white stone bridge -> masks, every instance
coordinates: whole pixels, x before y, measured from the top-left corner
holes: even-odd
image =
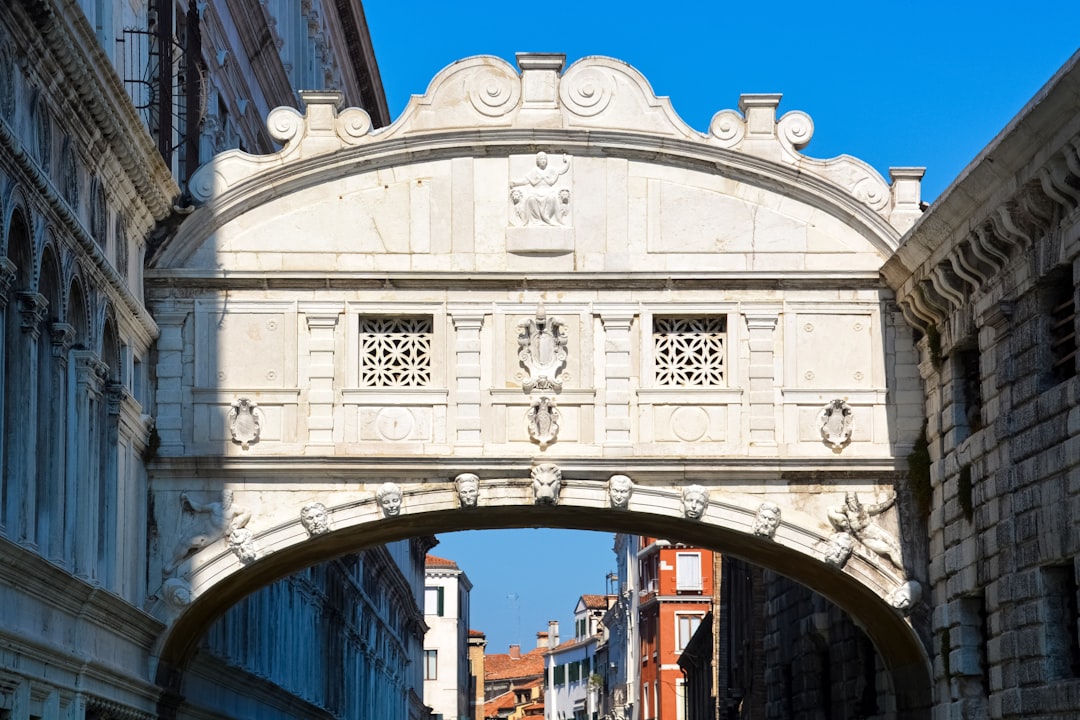
[[[191,186],[198,206],[149,262],[146,299],[160,328],[156,369],[158,446],[149,473],[156,532],[151,572],[152,613],[168,624],[157,653],[157,682],[173,686],[207,625],[241,597],[290,572],[365,546],[418,535],[479,528],[546,527],[629,532],[676,539],[739,556],[805,584],[844,608],[865,629],[890,670],[902,718],[926,717],[931,695],[931,667],[913,620],[925,612],[916,583],[925,580],[924,534],[905,479],[907,458],[922,427],[923,401],[912,338],[878,272],[919,212],[919,169],[893,169],[891,186],[866,164],[847,156],[821,161],[801,154],[814,129],[805,113],[777,114],[779,95],[743,95],[737,111],[720,111],[704,135],[686,126],[633,68],[608,58],[586,58],[563,70],[562,55],[519,55],[520,71],[495,57],[470,58],[445,68],[392,126],[374,132],[364,111],[340,108],[334,93],[305,94],[306,114],[279,108],[267,124],[284,149],[269,157],[227,152],[199,171]]]

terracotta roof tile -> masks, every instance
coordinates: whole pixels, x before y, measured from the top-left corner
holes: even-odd
[[[585,604],[586,608],[593,609],[607,609],[609,596],[596,594],[586,594],[581,596],[581,601]]]
[[[460,569],[454,561],[442,558],[427,553],[425,563],[425,567],[441,567],[451,569]]]
[[[500,680],[538,676],[542,678],[544,671],[544,656],[541,650],[533,649],[527,653],[523,653],[516,660],[508,654],[486,654],[484,663],[485,673],[485,680]]]
[[[516,696],[512,690],[504,693],[484,703],[484,717],[492,717],[496,716],[500,710],[506,710],[513,709],[516,704]]]
[[[486,635],[483,631],[472,629],[471,628],[468,632],[470,636],[475,637],[486,637]]]

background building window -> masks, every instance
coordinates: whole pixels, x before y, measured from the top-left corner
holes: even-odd
[[[444,616],[445,608],[445,589],[440,586],[427,586],[425,589],[425,614],[429,615]]]
[[[725,385],[726,316],[705,316],[701,317],[654,317],[653,326],[655,380],[657,386],[676,387],[716,387]]]
[[[360,355],[360,386],[389,388],[396,387],[425,387],[431,384],[432,368],[431,349],[433,337],[433,320],[429,317],[361,317],[359,321]]]
[[[676,591],[702,591],[701,558],[700,553],[676,553]]]
[[[434,649],[424,649],[424,680],[437,680],[437,657],[438,651]]]
[[[1061,382],[1075,376],[1076,372],[1075,291],[1070,272],[1067,268],[1051,274],[1048,278],[1047,299],[1049,319],[1049,328],[1052,369],[1053,382]]]
[[[693,635],[701,624],[702,619],[702,615],[676,614],[677,636],[676,652],[683,652]]]

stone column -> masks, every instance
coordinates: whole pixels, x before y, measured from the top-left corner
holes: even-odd
[[[454,347],[455,355],[454,369],[455,373],[456,415],[456,447],[481,446],[483,442],[482,431],[483,426],[482,417],[483,408],[481,350],[481,332],[485,314],[483,308],[465,306],[447,308],[454,324],[456,334]]]
[[[609,306],[598,310],[604,330],[604,365],[605,377],[604,410],[605,426],[604,447],[632,448],[632,410],[634,403],[633,370],[631,360],[632,339],[631,330],[637,310],[636,306]]]
[[[49,303],[42,294],[31,292],[17,292],[16,296],[21,320],[22,338],[13,367],[7,368],[6,373],[14,373],[15,382],[24,384],[20,395],[28,414],[22,418],[19,427],[6,428],[9,437],[17,439],[7,446],[13,451],[7,462],[7,472],[9,485],[7,525],[10,537],[19,541],[36,543],[36,500],[35,485],[37,477],[37,424],[36,413],[40,411],[38,403],[38,343]]]
[[[156,396],[156,412],[155,425],[160,440],[159,453],[166,455],[181,455],[184,450],[183,433],[183,357],[184,345],[183,330],[190,313],[184,310],[162,311],[154,316],[159,328],[159,336],[157,341]]]
[[[75,380],[75,440],[73,461],[76,493],[73,505],[77,505],[75,528],[75,575],[91,578],[97,577],[96,564],[99,532],[105,532],[99,525],[100,494],[101,490],[100,463],[101,436],[105,431],[101,423],[101,410],[103,382],[107,368],[93,351],[80,350],[73,353]]]
[[[332,446],[334,442],[334,420],[335,398],[334,386],[335,370],[335,333],[341,309],[336,308],[313,309],[305,311],[309,335],[308,360],[307,372],[309,381],[307,426],[308,430],[307,453],[324,454],[326,446]]]
[[[66,483],[67,453],[66,433],[69,424],[67,399],[68,354],[75,338],[75,331],[71,324],[56,322],[50,325],[51,352],[48,384],[49,408],[42,408],[44,438],[40,444],[42,451],[40,461],[45,464],[43,489],[49,503],[48,512],[39,512],[39,541],[43,554],[53,560],[61,560],[70,563],[74,540],[66,530],[69,507]]]
[[[744,308],[743,313],[747,324],[749,357],[748,379],[749,427],[749,450],[751,454],[772,454],[777,444],[777,410],[779,403],[774,355],[774,333],[780,310],[778,306]]]

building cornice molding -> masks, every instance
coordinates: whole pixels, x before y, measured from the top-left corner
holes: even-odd
[[[65,79],[79,78],[78,82],[68,81],[65,86],[78,103],[80,111],[77,116],[91,119],[92,135],[104,141],[156,221],[164,220],[172,211],[172,201],[179,193],[179,189],[129,100],[126,92],[109,59],[101,48],[81,9],[75,0],[19,0],[44,43],[42,49],[62,71]]]

